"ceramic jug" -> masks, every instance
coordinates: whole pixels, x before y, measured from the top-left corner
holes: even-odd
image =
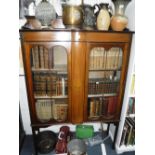
[[[107,3],[100,3],[102,4],[97,5],[99,4],[94,5],[98,7],[99,11],[96,13],[97,17],[96,26],[98,30],[108,30],[110,25],[110,12],[108,10],[109,4]]]
[[[86,4],[84,5],[83,6],[84,17],[84,21],[83,25],[84,29],[93,29],[95,27],[96,21],[96,17],[94,12],[95,8],[95,6],[91,6],[91,5]]]

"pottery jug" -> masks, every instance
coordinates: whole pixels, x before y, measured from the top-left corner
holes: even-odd
[[[86,29],[93,29],[95,27],[96,21],[96,17],[94,12],[95,8],[96,7],[86,4],[84,5],[83,5],[84,19],[83,27]]]
[[[98,13],[97,18],[96,25],[98,30],[108,30],[110,25],[110,14],[108,10],[108,8],[109,4],[107,3],[102,3],[99,5],[96,4],[96,5],[99,9],[99,13],[98,11],[97,15]]]

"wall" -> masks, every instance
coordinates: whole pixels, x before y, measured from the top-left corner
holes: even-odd
[[[20,85],[19,92],[20,101],[21,111],[21,115],[23,120],[23,124],[26,134],[32,134],[32,132],[30,126],[30,119],[29,114],[27,101],[27,97],[25,83],[25,77],[23,76],[24,74],[22,67],[22,61],[21,63],[19,73],[20,73],[19,84]],[[128,6],[126,10],[126,14],[129,20],[128,27],[131,30],[135,30],[135,0],[132,0]],[[111,1],[109,0],[103,1],[105,0],[84,0],[85,3],[88,3],[92,5],[96,3],[104,2],[108,2],[111,3]],[[56,126],[52,126],[51,129],[56,132],[58,132],[60,126],[58,125],[54,125]],[[113,125],[110,126],[111,135],[113,138],[113,136],[115,129]],[[100,123],[95,123],[94,126],[96,132],[100,127]],[[20,23],[19,27],[21,27],[25,21],[26,20],[21,20]],[[75,130],[75,126],[74,125],[70,125],[71,130]],[[107,125],[103,125],[104,129],[106,130]],[[56,2],[57,1],[53,0],[53,3],[56,4]]]

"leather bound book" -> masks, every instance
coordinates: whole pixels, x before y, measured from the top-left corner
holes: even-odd
[[[117,101],[117,97],[115,96],[113,97],[108,97],[108,105],[107,114],[109,115],[113,115],[115,113],[116,109]]]

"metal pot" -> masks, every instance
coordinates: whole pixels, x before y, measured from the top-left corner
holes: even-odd
[[[63,21],[64,25],[74,27],[74,26],[77,27],[81,26],[83,22],[83,10],[81,5],[74,5],[68,4],[64,4],[62,5],[63,9],[63,16],[62,14],[63,18]]]
[[[86,153],[86,145],[84,141],[79,139],[74,139],[70,141],[67,146],[68,151],[68,155],[85,155]]]
[[[37,148],[39,153],[43,154],[50,153],[53,149],[54,151],[55,146],[57,142],[57,137],[56,133],[55,133],[51,131],[44,131],[40,132],[37,136]]]

